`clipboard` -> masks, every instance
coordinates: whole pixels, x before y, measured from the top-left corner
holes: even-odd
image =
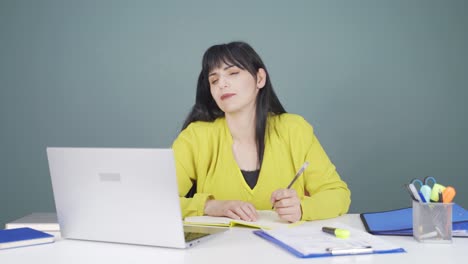
[[[349,239],[343,239],[337,238],[321,231],[321,226],[315,223],[309,223],[297,227],[285,229],[265,230],[259,230],[253,231],[254,234],[278,246],[299,258],[315,258],[348,255],[375,254],[398,253],[402,253],[406,252],[403,248],[392,244],[378,237],[372,235],[360,230],[354,229],[339,223],[331,224],[331,225],[350,230],[351,235]]]

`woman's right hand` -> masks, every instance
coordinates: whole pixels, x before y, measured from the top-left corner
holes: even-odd
[[[251,221],[256,221],[258,217],[257,212],[255,208],[251,203],[235,200],[207,200],[206,202],[204,211],[205,215],[214,216],[222,216],[227,217],[238,220]]]

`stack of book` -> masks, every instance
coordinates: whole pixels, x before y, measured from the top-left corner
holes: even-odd
[[[0,250],[4,249],[22,247],[42,244],[53,243],[55,240],[54,236],[47,233],[26,227],[21,228],[16,228],[10,229],[0,230]]]
[[[53,235],[57,239],[61,237],[60,231],[60,227],[58,223],[56,213],[32,213],[8,223],[5,225],[5,229],[13,229],[26,227],[30,228],[47,233]]]

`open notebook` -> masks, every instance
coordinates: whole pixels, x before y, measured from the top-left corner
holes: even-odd
[[[280,219],[275,211],[267,210],[261,210],[257,211],[259,218],[254,222],[245,221],[241,220],[237,220],[226,217],[200,216],[196,216],[186,217],[184,220],[184,224],[191,225],[216,226],[230,227],[235,226],[242,226],[263,229],[274,229],[282,227],[294,226],[298,225],[303,222],[301,221],[294,223],[290,223],[286,221]]]

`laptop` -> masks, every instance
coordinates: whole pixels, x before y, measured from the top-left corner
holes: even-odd
[[[175,248],[186,248],[191,247],[214,235],[227,230],[226,228],[184,226],[181,213],[176,176],[174,156],[172,149],[93,148],[52,148],[48,147],[47,154],[57,215],[62,238],[155,246]]]

